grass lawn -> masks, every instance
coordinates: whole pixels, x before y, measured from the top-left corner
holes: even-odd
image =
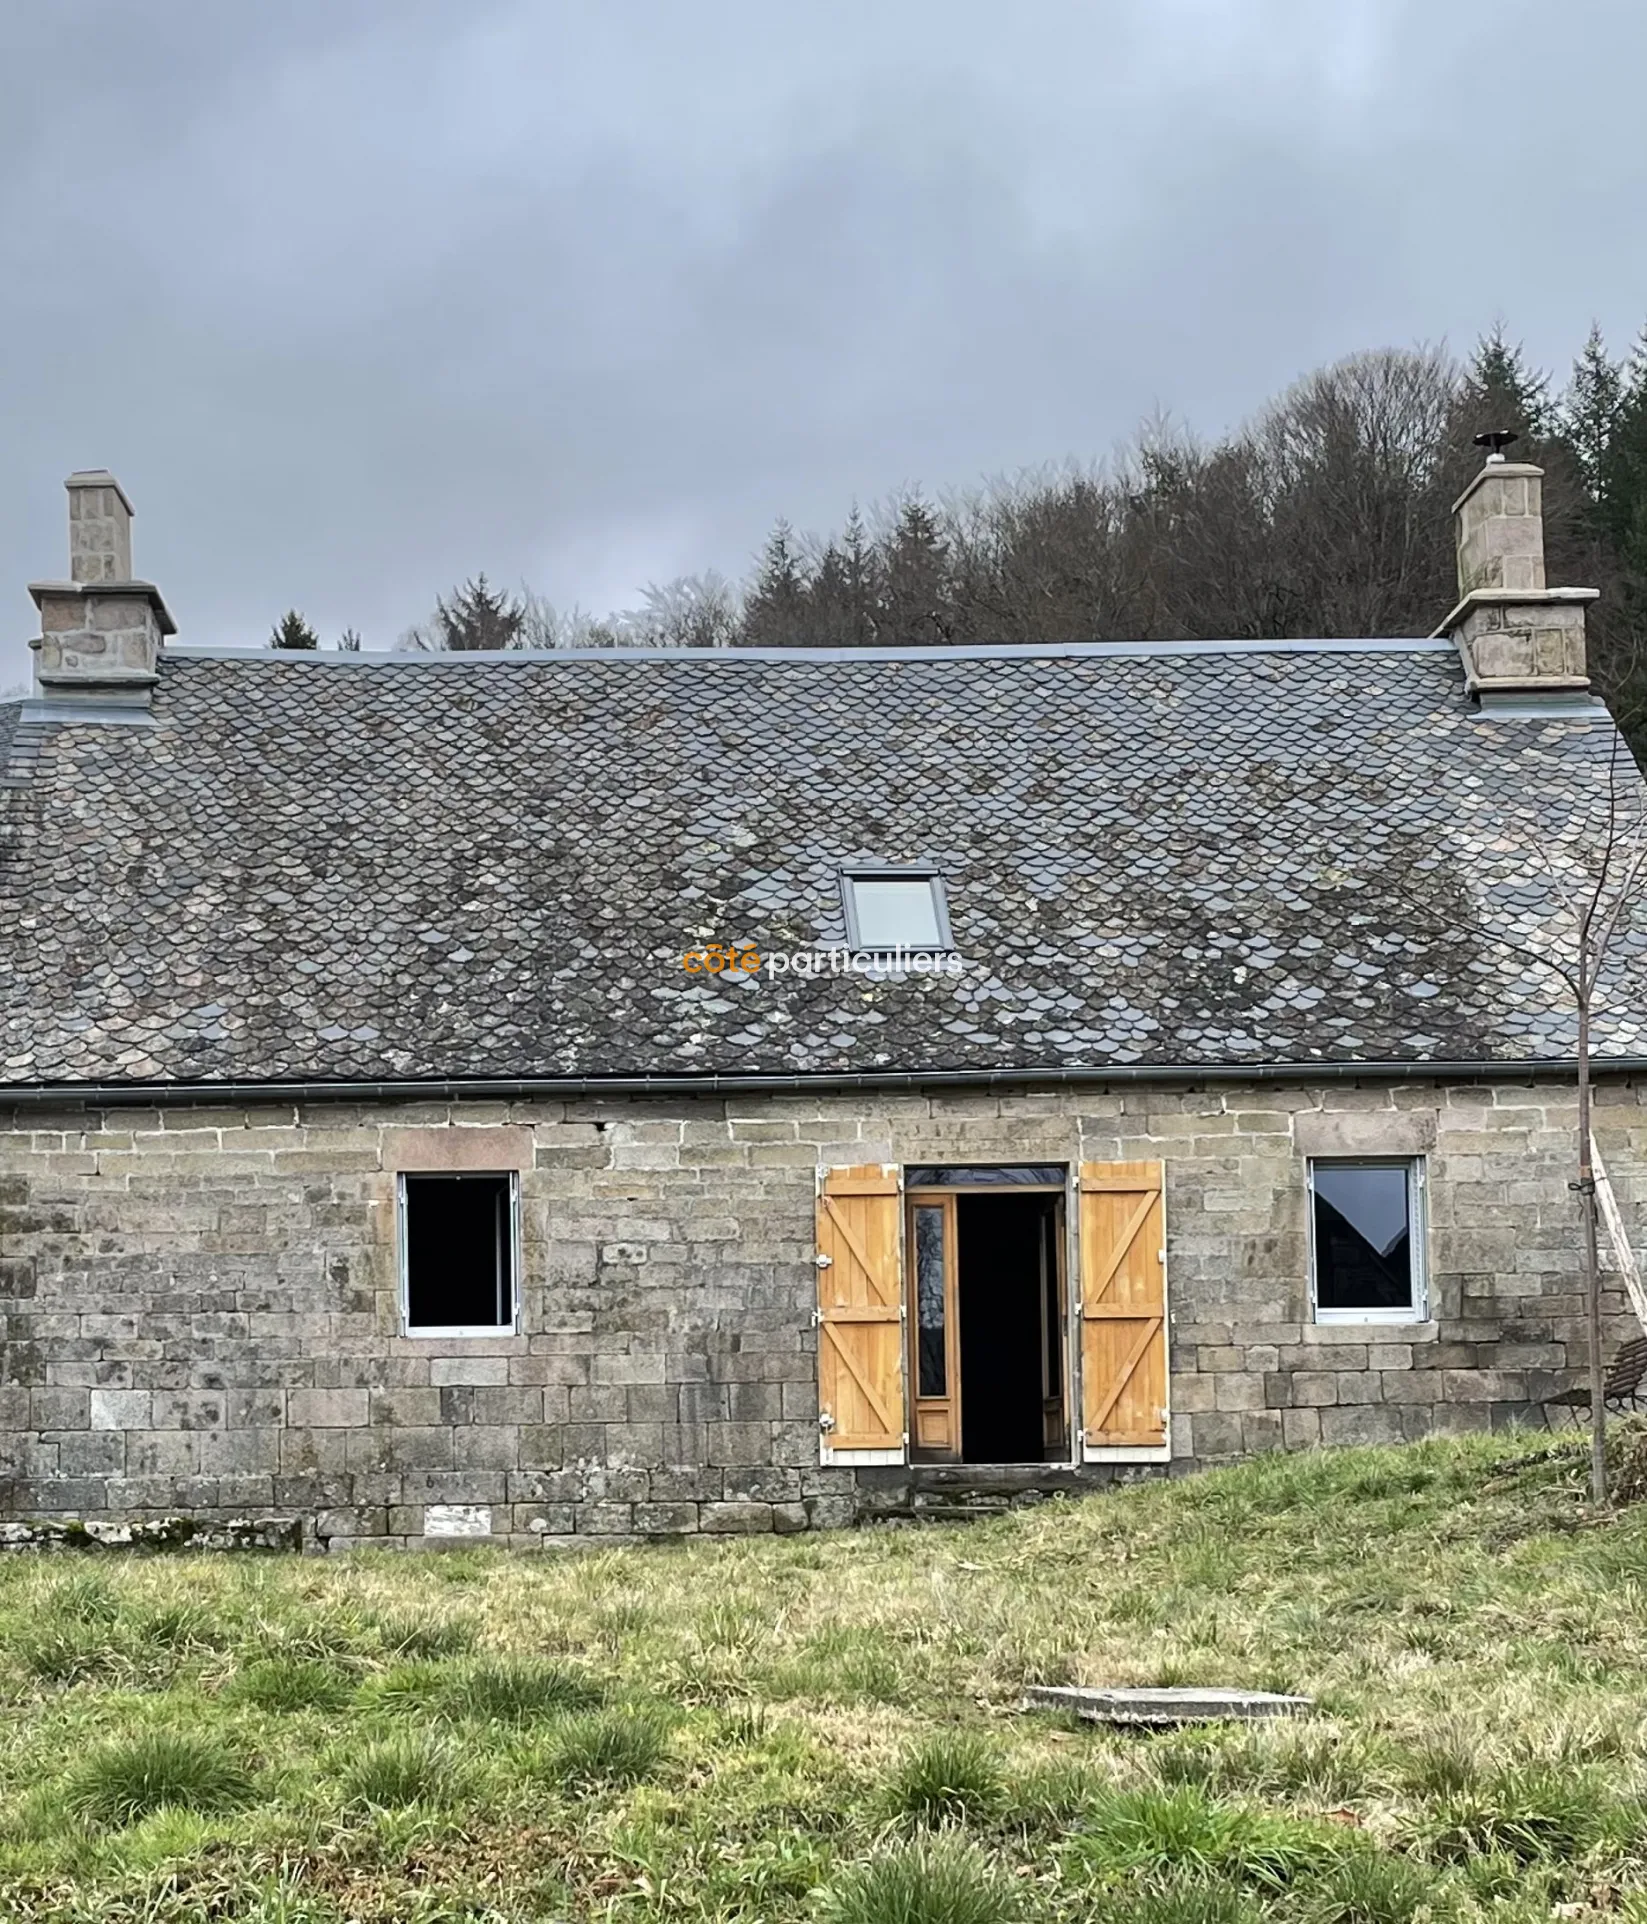
[[[1585,1500],[1583,1444],[1526,1436],[1261,1460],[1228,1472],[1038,1508],[975,1526],[523,1556],[473,1549],[420,1558],[0,1556],[0,1918],[173,1921],[824,1919],[833,1924],[982,1924],[1006,1919],[1228,1924],[1274,1917],[1322,1924],[1647,1915],[1647,1506],[1596,1518]],[[1318,1715],[1283,1725],[1113,1735],[1015,1710],[1025,1681],[1242,1684],[1314,1694]]]

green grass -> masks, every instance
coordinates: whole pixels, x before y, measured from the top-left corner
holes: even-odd
[[[544,1759],[547,1775],[570,1789],[589,1789],[606,1784],[634,1784],[656,1773],[665,1749],[667,1733],[661,1718],[655,1712],[606,1710],[569,1719],[559,1730]]]
[[[434,1558],[0,1557],[0,1915],[54,1923],[426,1924],[461,1917],[475,1924],[928,1924],[1531,1924],[1554,1915],[1647,1918],[1647,1508],[1590,1513],[1580,1442],[1522,1436],[1260,1460],[1228,1472],[1044,1505],[973,1526],[529,1556],[469,1550]],[[1025,1680],[1127,1684],[1197,1681],[1301,1690],[1319,1701],[1309,1720],[1160,1732],[1107,1732],[1017,1710]]]
[[[895,1816],[926,1825],[985,1820],[1004,1800],[1001,1770],[995,1747],[974,1732],[940,1732],[921,1741],[899,1764],[889,1786],[889,1804]]]
[[[62,1785],[64,1810],[94,1824],[126,1826],[163,1809],[200,1812],[222,1812],[249,1802],[255,1790],[251,1775],[219,1739],[176,1730],[159,1729],[113,1740],[96,1749],[71,1771]]]
[[[450,1802],[458,1784],[458,1764],[450,1745],[421,1733],[400,1733],[372,1742],[348,1758],[341,1773],[342,1788],[349,1804],[392,1809],[419,1804],[441,1805]]]

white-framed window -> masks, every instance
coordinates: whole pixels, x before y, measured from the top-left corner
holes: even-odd
[[[936,867],[922,865],[905,867],[844,867],[840,879],[849,946],[861,950],[948,951],[952,945],[943,880]]]
[[[1424,1163],[1422,1158],[1316,1158],[1309,1161],[1311,1302],[1318,1323],[1422,1322],[1428,1317],[1424,1220]]]
[[[487,1336],[513,1332],[517,1325],[520,1235],[519,1176],[513,1173],[407,1173],[397,1178],[402,1323],[407,1335],[438,1337]]]

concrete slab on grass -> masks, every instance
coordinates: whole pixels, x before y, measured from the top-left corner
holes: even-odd
[[[1024,1694],[1023,1709],[1062,1709],[1088,1721],[1118,1724],[1162,1725],[1222,1720],[1255,1720],[1299,1715],[1313,1708],[1313,1699],[1301,1696],[1213,1687],[1104,1688],[1029,1686]]]

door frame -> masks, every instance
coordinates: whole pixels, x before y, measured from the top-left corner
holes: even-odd
[[[903,1284],[906,1339],[904,1353],[910,1461],[982,1468],[1062,1468],[1076,1465],[1079,1334],[1074,1315],[1075,1293],[1070,1284],[1076,1209],[1070,1199],[1078,1194],[1078,1167],[1069,1165],[1063,1183],[964,1183],[905,1188],[903,1195]],[[1061,1373],[1066,1447],[1064,1456],[1011,1464],[968,1465],[961,1451],[962,1420],[958,1288],[958,1225],[954,1199],[963,1195],[1049,1195],[1062,1199],[1063,1233],[1052,1238],[1058,1269],[1056,1280],[1062,1361]],[[918,1392],[918,1285],[914,1209],[939,1204],[945,1205],[945,1326],[948,1403],[955,1446],[953,1455],[929,1456],[920,1440],[921,1402]],[[1014,1166],[1004,1160],[997,1164],[978,1163],[979,1168]]]

